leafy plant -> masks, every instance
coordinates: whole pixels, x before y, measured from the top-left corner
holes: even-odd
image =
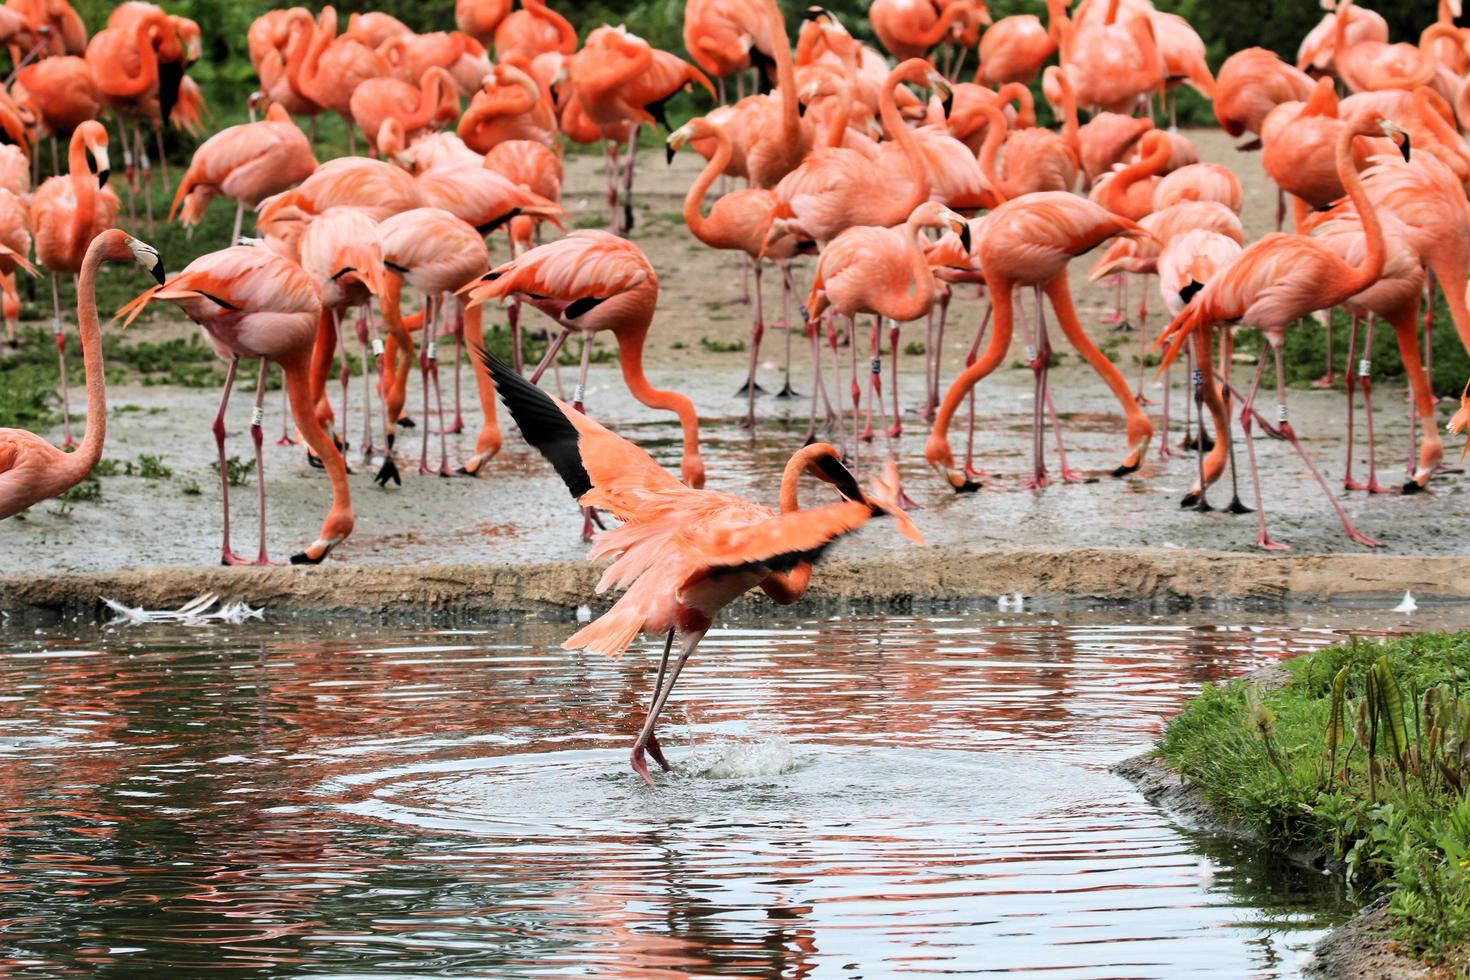
[[[234,455],[227,457],[225,481],[230,487],[235,487],[248,485],[255,468],[255,460],[244,461]],[[211,468],[219,474],[219,464],[217,460],[211,463]]]

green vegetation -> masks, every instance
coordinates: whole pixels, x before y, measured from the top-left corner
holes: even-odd
[[[231,455],[226,460],[226,483],[232,487],[248,486],[256,465],[254,458],[244,462],[239,457]],[[219,464],[217,460],[211,463],[211,467],[215,473],[219,473]],[[187,486],[183,492],[189,492]]]
[[[1323,853],[1344,870],[1350,884],[1363,896],[1386,890],[1396,938],[1430,961],[1461,969],[1470,964],[1470,695],[1470,631],[1451,635],[1421,635],[1379,643],[1352,642],[1288,661],[1289,682],[1274,690],[1241,681],[1206,688],[1167,726],[1158,754],[1200,791],[1218,814],[1253,829],[1275,847]]]
[[[701,347],[712,353],[719,353],[740,352],[746,349],[745,341],[741,340],[729,341],[724,341],[701,336],[700,341]]]

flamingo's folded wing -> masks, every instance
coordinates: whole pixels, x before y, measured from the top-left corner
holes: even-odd
[[[481,352],[501,399],[520,428],[525,439],[550,461],[574,498],[589,505],[605,506],[622,521],[637,521],[647,505],[672,493],[692,493],[641,449],[541,390],[488,352]]]

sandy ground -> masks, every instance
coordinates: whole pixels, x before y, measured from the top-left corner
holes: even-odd
[[[900,385],[905,431],[897,445],[907,490],[921,506],[913,516],[932,543],[968,553],[1013,549],[1124,548],[1248,551],[1255,541],[1254,517],[1180,510],[1178,503],[1193,476],[1193,457],[1159,458],[1157,437],[1142,471],[1120,480],[1109,475],[1125,454],[1122,415],[1102,382],[1070,352],[1051,376],[1073,466],[1097,481],[1027,493],[1017,488],[1028,469],[1032,384],[1019,334],[1011,359],[981,387],[978,464],[998,477],[977,495],[956,496],[923,464],[922,449],[927,427],[916,415],[923,396],[922,356],[903,355]],[[0,525],[0,551],[6,573],[34,573],[211,564],[218,560],[219,494],[210,427],[217,391],[121,385],[112,389],[107,456],[120,460],[159,455],[175,474],[165,481],[119,476],[103,478],[100,500],[66,506],[49,502]],[[752,433],[738,427],[744,404],[734,391],[743,379],[748,353],[710,351],[701,342],[748,339],[750,310],[740,302],[740,264],[732,254],[712,252],[689,237],[678,212],[700,162],[686,151],[670,169],[652,152],[639,158],[637,240],[662,277],[661,302],[645,353],[651,380],[689,393],[700,411],[709,485],[775,502],[776,474],[805,431],[807,400],[759,399],[760,426]],[[584,555],[576,512],[549,467],[508,428],[505,448],[477,480],[420,476],[408,465],[403,488],[379,489],[354,446],[352,489],[358,527],[332,557],[333,562],[427,564],[567,560]],[[1452,555],[1461,551],[1470,505],[1464,476],[1445,475],[1418,497],[1337,493],[1356,522],[1394,555]],[[1262,439],[1258,444],[1272,533],[1301,553],[1368,553],[1342,536],[1332,510],[1286,443]],[[324,476],[307,468],[299,450],[271,445],[281,423],[278,394],[268,400],[266,471],[271,552],[279,561],[314,538],[329,498]],[[593,365],[587,397],[590,412],[677,469],[678,430],[671,415],[646,409],[629,397],[614,362]],[[1292,391],[1292,420],[1335,486],[1342,472],[1344,395],[1338,392]],[[1254,155],[1238,154],[1219,131],[1190,132],[1205,158],[1234,166],[1246,187],[1245,222],[1251,236],[1270,230],[1276,201]],[[1401,484],[1406,455],[1407,411],[1402,388],[1380,386],[1377,394],[1381,479]],[[578,225],[593,226],[605,216],[599,161],[583,156],[570,158],[565,202]],[[984,307],[961,289],[952,307],[943,358],[945,382],[958,370]],[[1091,255],[1073,264],[1074,293],[1083,322],[1101,343],[1109,333],[1098,321],[1111,305],[1111,291],[1084,282]],[[254,553],[256,512],[253,485],[232,490],[236,551]],[[848,558],[907,546],[892,530],[878,526],[836,549]],[[229,419],[230,454],[249,459],[249,394],[236,393]],[[784,334],[767,330],[760,377],[769,390],[779,388]],[[150,339],[195,330],[186,320],[162,316],[136,334]],[[800,342],[795,344],[793,383],[802,394],[811,392],[811,365]],[[361,437],[360,390],[355,382],[347,434]],[[780,288],[772,284],[766,293],[768,320],[780,320]],[[450,438],[453,461],[471,448],[472,434]],[[860,465],[879,459],[880,442],[860,449]],[[923,323],[904,327],[903,343],[923,339]],[[404,434],[399,449],[417,451],[419,431]],[[1132,378],[1131,336],[1118,362]],[[810,283],[810,262],[796,274],[802,290]],[[407,405],[418,416],[416,372]],[[1176,411],[1183,405],[1183,384],[1173,390]],[[1228,501],[1228,487],[1213,493],[1216,505]],[[562,369],[568,390],[576,369]],[[961,453],[963,429],[951,435]]]

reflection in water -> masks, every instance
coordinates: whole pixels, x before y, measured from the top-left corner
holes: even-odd
[[[650,793],[622,763],[653,678],[643,655],[616,662],[560,651],[564,626],[537,624],[488,630],[364,629],[355,634],[267,625],[188,631],[160,627],[74,633],[0,631],[0,965],[5,974],[226,967],[242,970],[388,974],[866,976],[1043,968],[1060,975],[1290,974],[1320,930],[1346,910],[1329,881],[1276,866],[1247,848],[1181,832],[1106,768],[1155,738],[1161,720],[1199,685],[1334,640],[1326,629],[1123,622],[1116,613],[1051,618],[960,614],[920,619],[843,618],[712,632],[671,705],[667,743],[678,769]],[[1365,614],[1341,613],[1335,625],[1374,626]]]

